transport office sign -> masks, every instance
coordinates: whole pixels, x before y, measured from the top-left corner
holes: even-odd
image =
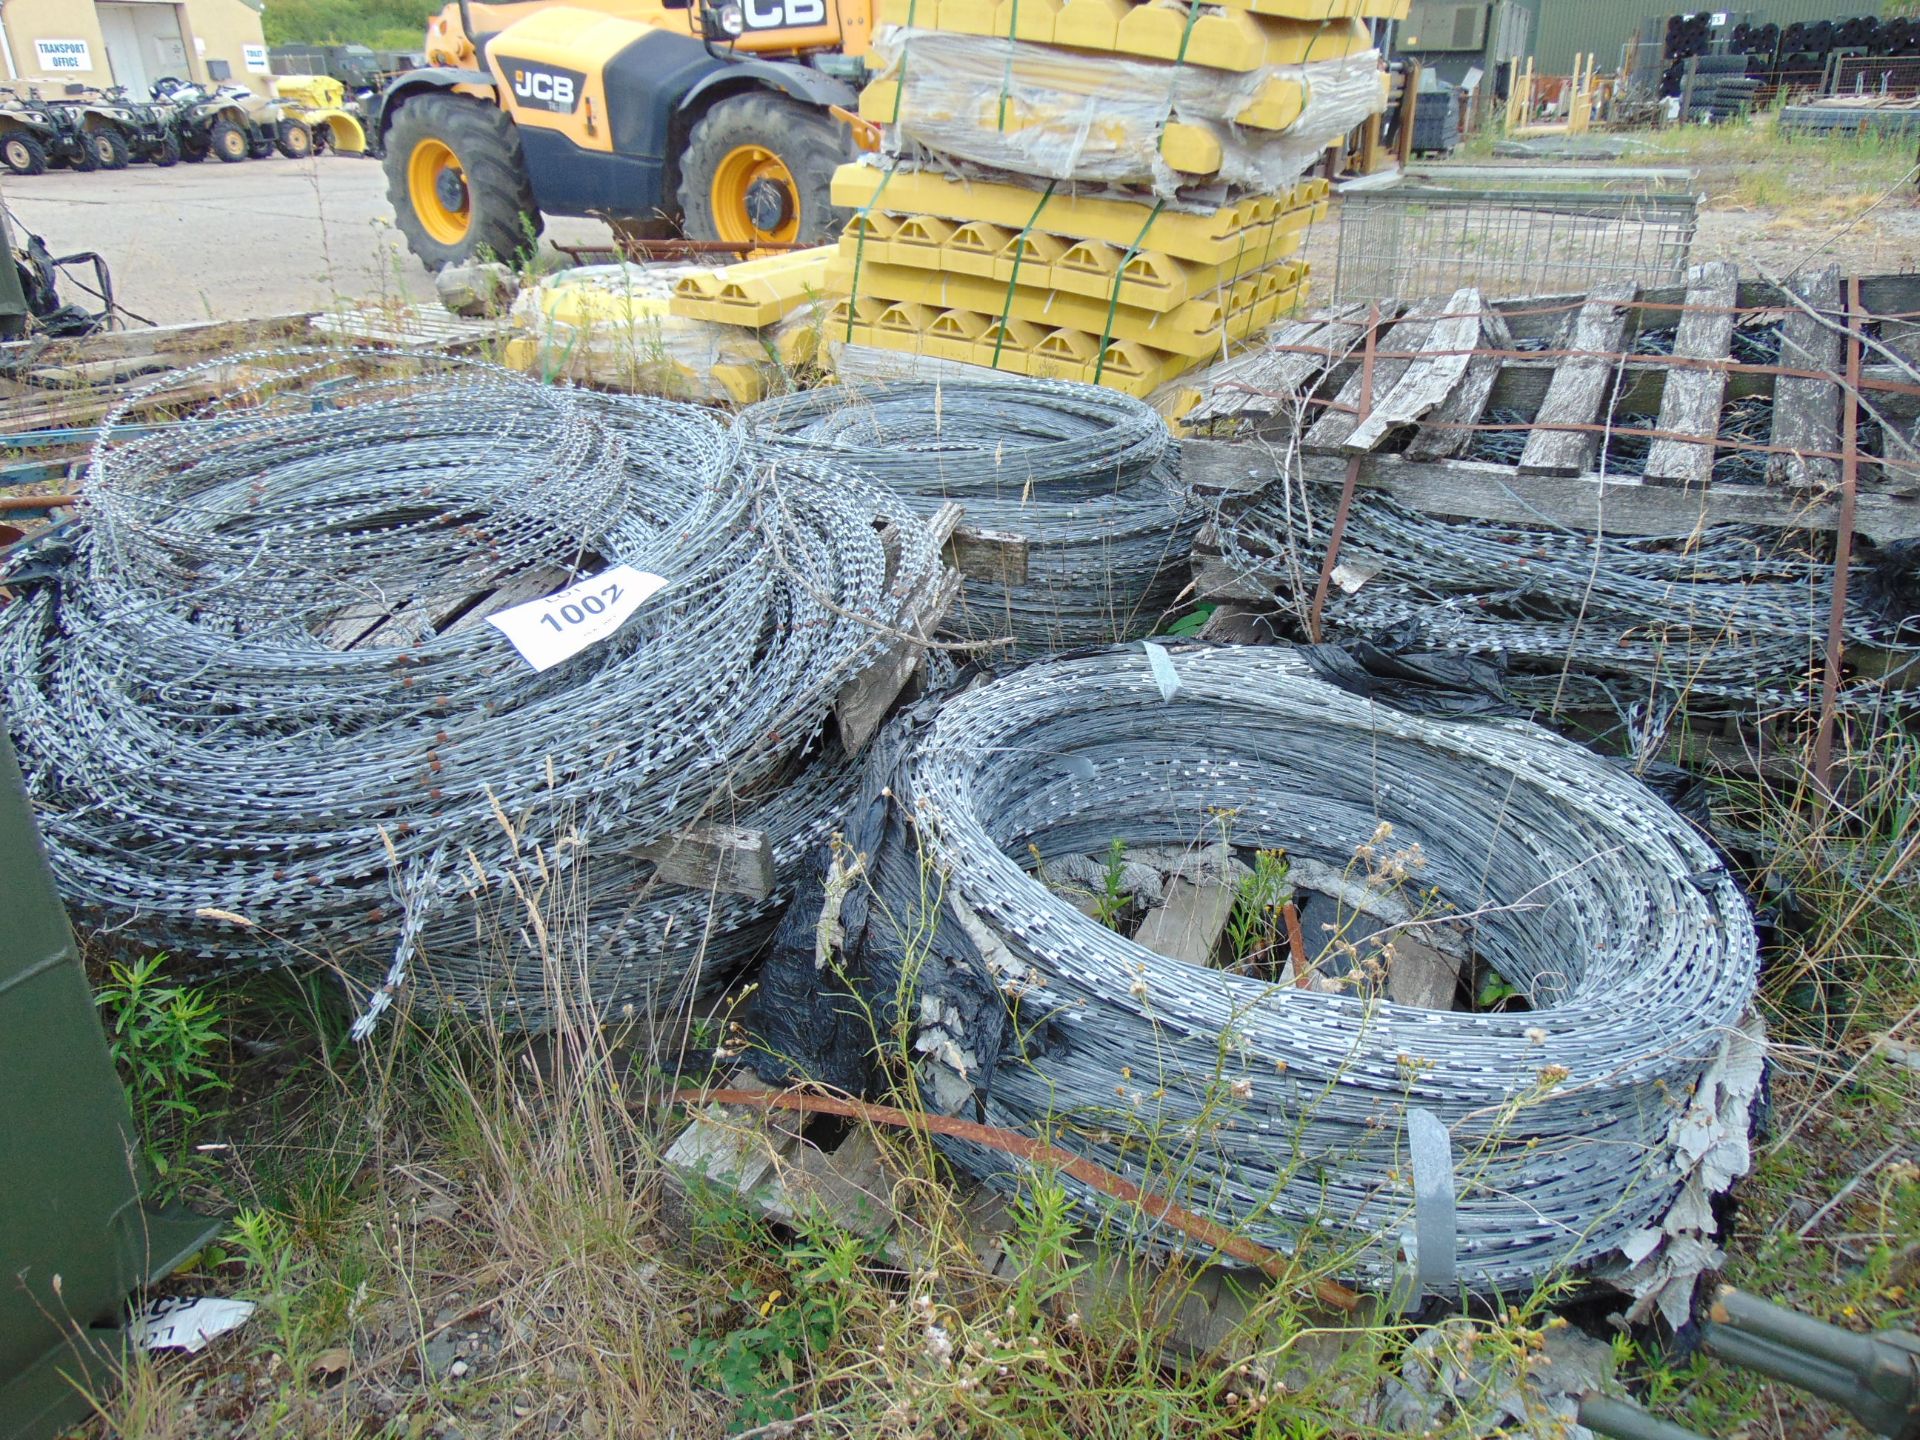
[[[41,70],[51,72],[88,71],[93,70],[89,43],[81,39],[36,39],[35,44],[37,64]]]

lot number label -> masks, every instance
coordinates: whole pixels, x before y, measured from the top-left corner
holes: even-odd
[[[638,606],[668,583],[663,577],[620,564],[551,595],[489,615],[488,622],[498,628],[535,671],[547,670],[616,631]]]

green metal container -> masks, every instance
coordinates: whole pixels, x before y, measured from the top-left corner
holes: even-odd
[[[124,1351],[122,1324],[128,1296],[150,1279],[167,1275],[205,1244],[221,1226],[201,1215],[151,1209],[140,1202],[141,1171],[130,1112],[110,1057],[71,929],[48,872],[10,739],[0,726],[0,1026],[0,1440],[49,1440],[89,1412],[87,1396],[107,1394]]]

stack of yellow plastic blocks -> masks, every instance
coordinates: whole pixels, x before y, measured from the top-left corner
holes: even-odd
[[[826,339],[1034,375],[1092,381],[1144,396],[1296,307],[1306,297],[1307,267],[1297,259],[1308,225],[1325,214],[1326,183],[1300,178],[1328,144],[1382,107],[1385,81],[1365,21],[1404,17],[1408,0],[1235,0],[1204,6],[1156,0],[884,0],[860,115],[881,129],[881,151],[840,169],[832,201],[853,211],[828,274],[828,288],[844,296],[827,320]]]

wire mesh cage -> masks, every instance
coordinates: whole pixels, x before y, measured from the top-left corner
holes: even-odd
[[[1531,294],[1585,293],[1606,280],[1631,281],[1643,287],[1676,284],[1683,280],[1697,223],[1698,196],[1664,191],[1567,191],[1419,186],[1350,194],[1342,200],[1334,290],[1335,301],[1409,300],[1448,295],[1462,286],[1476,286],[1486,299]]]

